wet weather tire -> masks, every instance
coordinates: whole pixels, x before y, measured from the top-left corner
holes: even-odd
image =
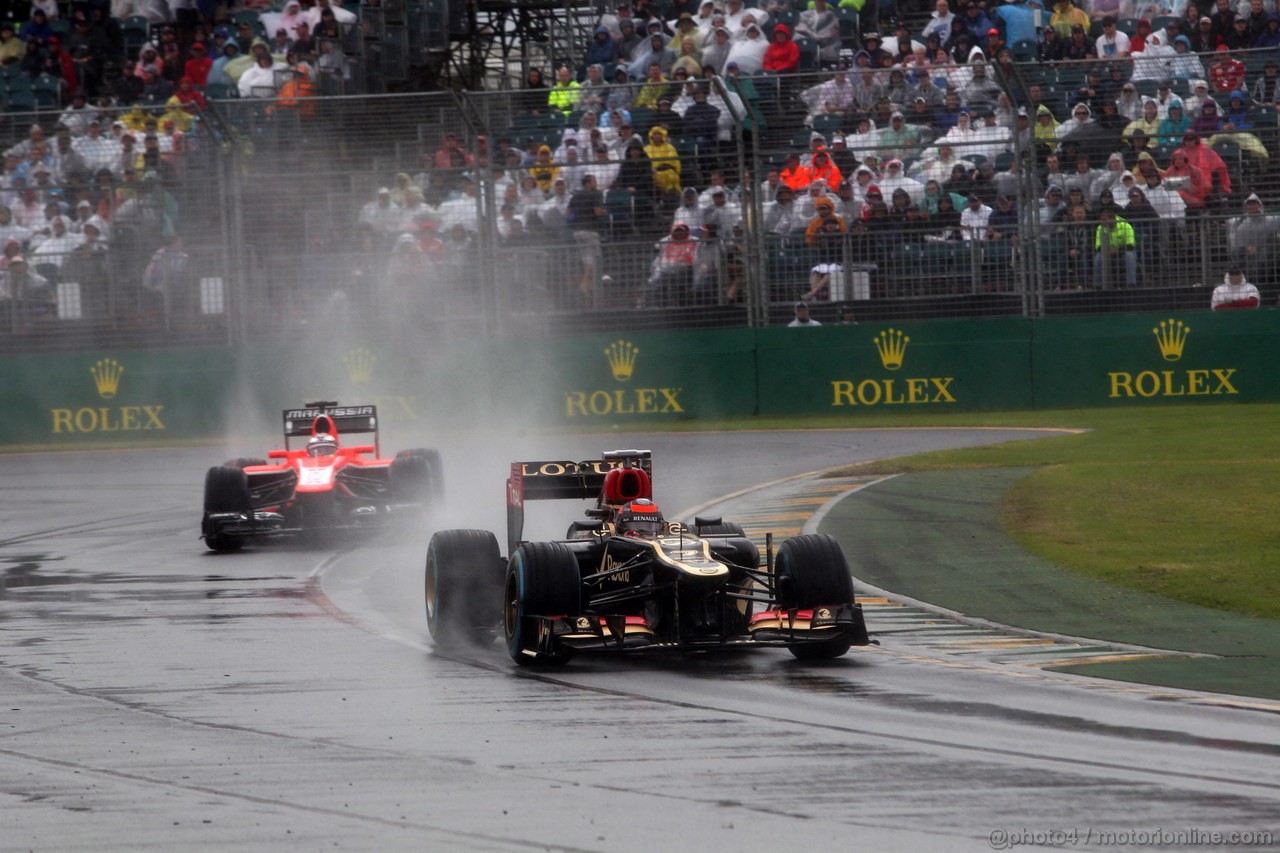
[[[782,544],[775,559],[774,571],[778,606],[783,609],[801,609],[848,604],[855,600],[850,568],[837,541],[828,535],[810,534],[789,539]],[[846,654],[851,644],[849,637],[839,636],[822,643],[798,644],[789,648],[792,654],[800,660],[830,659]]]
[[[436,532],[430,540],[425,571],[425,604],[429,632],[438,648],[448,649],[490,641],[500,615],[504,565],[496,538],[490,531],[459,529]]]
[[[425,491],[422,499],[431,500],[438,500],[444,496],[444,473],[443,466],[439,451],[425,448],[412,448],[400,451],[396,455],[396,459],[411,458],[418,458],[425,461],[426,469],[426,480]]]
[[[539,648],[539,616],[578,616],[581,612],[582,583],[575,556],[564,544],[551,542],[530,542],[520,547],[509,561],[506,578],[504,617],[504,629],[509,655],[518,665],[561,664],[569,659],[571,651],[565,648],[546,654]]]
[[[237,513],[248,516],[252,511],[247,475],[240,467],[220,466],[209,469],[206,476],[204,495],[205,522],[203,531],[207,547],[216,552],[228,552],[241,549],[244,541],[243,537],[221,533],[210,526],[208,518],[211,513]]]
[[[389,481],[391,496],[394,501],[401,503],[417,503],[425,501],[430,497],[431,484],[429,463],[425,458],[418,456],[395,457],[390,466],[389,473]]]

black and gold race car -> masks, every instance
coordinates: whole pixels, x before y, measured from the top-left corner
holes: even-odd
[[[520,665],[564,663],[576,652],[690,651],[753,646],[785,646],[799,659],[826,659],[844,655],[851,646],[870,643],[860,605],[855,602],[850,570],[837,541],[825,535],[803,535],[785,540],[773,556],[771,536],[766,538],[766,560],[740,527],[717,518],[697,517],[692,526],[664,519],[652,497],[652,458],[647,449],[604,452],[601,460],[514,462],[507,482],[508,560],[501,557],[497,538],[490,531],[458,529],[437,532],[430,541],[426,562],[425,591],[428,627],[437,646],[446,649],[490,641],[500,633],[513,660]],[[596,499],[583,520],[573,522],[563,540],[532,542],[522,540],[525,500]]]

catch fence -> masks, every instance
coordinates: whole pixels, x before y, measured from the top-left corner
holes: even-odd
[[[30,280],[5,269],[5,314],[0,319],[0,347],[6,350],[222,342],[309,334],[319,320],[437,337],[549,331],[779,325],[790,321],[799,300],[821,321],[1026,316],[1204,308],[1228,266],[1242,265],[1270,304],[1276,297],[1276,225],[1245,208],[1249,192],[1275,199],[1271,152],[1280,147],[1274,109],[1258,108],[1248,138],[1229,132],[1205,141],[1222,156],[1231,183],[1194,208],[1176,204],[1188,182],[1167,176],[1151,185],[1137,173],[1118,131],[1054,139],[1055,159],[1017,124],[1016,108],[1044,101],[1064,116],[1081,66],[1021,63],[993,71],[992,100],[970,110],[966,132],[941,133],[922,115],[874,101],[829,110],[833,72],[717,78],[704,86],[717,114],[695,109],[700,121],[680,117],[699,98],[687,84],[586,86],[566,110],[549,105],[547,90],[218,100],[161,162],[111,170],[109,189],[69,180],[36,188],[69,210],[109,197],[110,233],[98,252],[26,249]],[[5,114],[0,132],[13,145],[36,123],[53,136],[59,113]],[[599,188],[592,204],[574,204],[588,177]],[[1131,231],[1114,232],[1102,210],[1114,210]],[[827,206],[844,225],[827,227],[820,214]],[[810,178],[781,189],[799,168]],[[588,100],[602,107],[593,125]]]

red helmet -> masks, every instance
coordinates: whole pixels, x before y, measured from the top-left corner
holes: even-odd
[[[663,534],[665,527],[665,523],[657,506],[649,499],[640,498],[631,501],[622,507],[618,513],[616,527],[620,535],[642,538],[653,538]]]

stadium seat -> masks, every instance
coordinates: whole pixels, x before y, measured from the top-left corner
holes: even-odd
[[[830,140],[833,139],[833,135],[836,131],[841,129],[841,125],[845,120],[843,116],[835,115],[820,115],[813,118],[813,130],[822,133]]]
[[[236,86],[229,84],[208,83],[204,89],[204,93],[207,99],[214,100],[226,99],[239,97],[239,92]]]
[[[132,59],[136,58],[142,47],[150,38],[150,24],[146,17],[134,15],[125,19],[122,25],[122,31],[128,56]]]
[[[1038,54],[1038,45],[1036,41],[1032,39],[1023,39],[1013,43],[1011,50],[1016,61],[1027,61],[1035,59]]]
[[[4,110],[8,113],[34,112],[38,106],[34,93],[29,90],[11,90],[6,94]]]
[[[47,74],[41,74],[32,83],[31,90],[39,108],[51,108],[59,105],[62,83],[60,79]]]

